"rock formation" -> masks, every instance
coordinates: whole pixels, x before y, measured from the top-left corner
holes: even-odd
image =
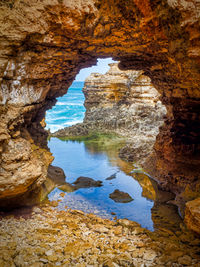
[[[48,166],[52,160],[46,145],[46,135],[40,123],[44,117],[45,111],[55,103],[55,98],[64,94],[80,69],[95,64],[97,57],[111,57],[120,61],[119,68],[124,69],[143,70],[145,75],[151,78],[152,83],[161,95],[162,102],[167,106],[167,119],[158,136],[155,147],[155,156],[150,165],[150,171],[168,187],[184,188],[186,183],[191,184],[199,179],[200,144],[199,139],[200,126],[199,121],[200,47],[199,12],[200,6],[199,1],[173,0],[139,1],[107,0],[103,1],[95,0],[54,0],[50,1],[24,0],[17,1],[9,0],[0,2],[0,119],[1,125],[0,140],[1,162],[0,193],[1,205],[5,205],[7,199],[16,198],[40,185],[45,179]]]
[[[199,210],[200,204],[200,198],[197,198],[197,199],[190,201],[186,203],[185,216],[185,221],[189,229],[190,229],[200,234],[200,208]]]
[[[152,85],[150,80],[147,76],[143,75],[143,71],[121,71],[118,67],[118,63],[112,63],[109,70],[105,75],[97,73],[92,73],[85,81],[83,92],[85,96],[85,100],[84,105],[86,109],[85,115],[83,123],[62,129],[51,135],[61,137],[74,135],[86,135],[92,131],[109,132],[113,132],[126,137],[129,141],[127,146],[122,149],[120,153],[121,157],[131,161],[142,161],[151,152],[157,135],[159,131],[159,127],[163,124],[163,118],[166,112],[166,110],[159,99],[159,93]]]
[[[116,202],[119,203],[127,203],[133,201],[133,199],[128,193],[121,191],[117,189],[115,190],[111,193],[109,194],[109,198],[110,198]]]

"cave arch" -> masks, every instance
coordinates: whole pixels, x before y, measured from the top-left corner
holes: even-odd
[[[6,205],[6,200],[15,201],[21,196],[39,187],[46,178],[48,166],[52,160],[52,156],[46,148],[46,135],[41,124],[45,111],[55,103],[55,98],[64,94],[80,69],[95,64],[97,57],[111,57],[119,62],[120,69],[130,69],[143,70],[145,75],[150,77],[154,86],[160,93],[168,111],[166,121],[159,134],[155,147],[154,161],[150,161],[151,169],[154,162],[155,168],[152,172],[163,182],[163,186],[178,191],[187,184],[199,181],[199,106],[200,94],[199,87],[200,83],[199,14],[199,4],[197,0],[192,2],[186,1],[161,0],[153,1],[149,0],[141,1],[100,0],[50,1],[3,1],[0,5],[0,60],[1,64],[0,73],[0,104],[1,123],[0,142],[1,159],[0,196],[2,205]]]

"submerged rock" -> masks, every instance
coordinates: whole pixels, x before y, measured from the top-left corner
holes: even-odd
[[[63,191],[68,193],[72,192],[76,190],[75,186],[69,183],[66,183],[58,187],[59,189]]]
[[[115,173],[110,176],[105,179],[107,180],[111,180],[116,179],[116,174],[118,173]]]
[[[74,183],[68,183],[66,182],[58,187],[61,190],[68,193],[73,192],[81,188],[83,188],[98,187],[102,186],[102,181],[97,181],[91,178],[87,177],[84,177],[82,176],[78,178],[77,179]]]
[[[74,185],[75,189],[84,188],[94,187],[98,187],[102,186],[102,181],[99,180],[97,181],[93,179],[88,177],[81,176],[73,183],[75,186]]]
[[[127,203],[133,201],[133,199],[128,193],[121,191],[120,192],[117,188],[113,193],[109,194],[109,197],[116,202],[121,203]]]

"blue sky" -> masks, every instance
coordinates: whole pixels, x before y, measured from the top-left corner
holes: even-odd
[[[109,70],[109,68],[108,64],[115,62],[117,61],[113,61],[112,58],[107,58],[105,59],[98,59],[97,65],[93,66],[89,68],[86,68],[82,69],[76,77],[75,81],[84,81],[91,73],[96,72],[104,74]]]

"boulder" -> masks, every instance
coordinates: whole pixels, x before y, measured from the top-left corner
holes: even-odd
[[[121,203],[127,203],[133,201],[133,199],[128,193],[121,191],[117,189],[113,192],[114,193],[109,194],[109,197],[116,202]]]
[[[73,184],[76,186],[74,186],[75,190],[81,188],[99,187],[102,186],[102,181],[99,180],[97,181],[93,179],[88,177],[81,176],[78,178],[77,179]]]

